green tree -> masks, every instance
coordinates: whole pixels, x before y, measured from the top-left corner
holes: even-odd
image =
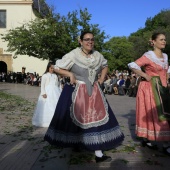
[[[127,64],[133,60],[132,55],[133,57],[133,43],[129,42],[127,37],[114,37],[109,40],[109,41],[105,43],[105,46],[103,54],[108,60],[109,70],[112,71],[116,69],[120,70],[127,69]]]
[[[3,35],[2,39],[8,42],[8,47],[7,51],[15,53],[14,57],[17,57],[17,55],[26,55],[44,59],[56,60],[56,58],[61,58],[65,54],[78,46],[78,37],[81,33],[81,31],[86,30],[91,31],[95,34],[96,43],[95,50],[102,50],[103,48],[104,40],[109,37],[105,35],[105,32],[100,30],[98,24],[91,24],[90,21],[92,16],[88,12],[86,8],[84,10],[80,9],[79,11],[76,10],[67,14],[67,16],[62,16],[59,14],[50,13],[53,14],[43,19],[37,19],[24,24],[20,27],[10,30],[7,34]]]
[[[136,59],[140,57],[143,53],[149,50],[152,50],[152,47],[148,46],[148,44],[149,40],[154,32],[158,32],[165,33],[166,35],[167,44],[165,50],[164,48],[164,52],[168,54],[169,57],[170,55],[170,19],[169,21],[170,15],[170,10],[162,10],[161,12],[156,15],[152,18],[151,17],[147,19],[145,23],[145,27],[138,30],[134,33],[132,33],[129,37],[129,41],[133,43],[134,53],[134,59]]]
[[[130,36],[129,39],[129,43],[130,41],[133,45],[132,44],[133,48],[133,52],[132,56],[133,60],[135,60],[143,55],[143,53],[149,50],[150,48],[148,44],[149,42],[149,40],[151,36],[149,33],[149,35],[145,37],[143,36]],[[144,33],[143,34],[144,36]]]

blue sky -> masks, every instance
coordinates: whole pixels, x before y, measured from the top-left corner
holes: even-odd
[[[76,10],[87,8],[90,15],[91,14],[92,15],[91,22],[93,24],[99,24],[99,28],[104,31],[108,35],[110,35],[110,37],[121,36],[128,36],[132,33],[137,31],[139,28],[143,28],[145,25],[145,21],[150,17],[152,18],[160,12],[167,9],[170,10],[170,0],[46,0],[47,4],[52,5],[54,6],[55,12],[57,12],[61,14],[62,15],[67,15],[67,13]]]

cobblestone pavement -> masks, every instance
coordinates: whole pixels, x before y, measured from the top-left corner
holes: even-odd
[[[120,124],[121,128],[125,135],[125,140],[121,145],[114,149],[104,152],[112,157],[112,161],[109,163],[94,163],[94,153],[83,151],[78,153],[73,151],[69,148],[64,149],[52,147],[42,140],[47,128],[36,128],[31,125],[31,120],[34,108],[40,91],[40,87],[38,87],[20,84],[16,84],[0,83],[0,94],[2,93],[0,100],[0,170],[41,170],[113,170],[150,170],[169,169],[170,165],[170,157],[164,155],[161,149],[155,151],[140,146],[140,140],[135,136],[135,99],[127,96],[122,96],[106,95],[107,98]],[[9,95],[5,97],[6,92]],[[19,98],[15,98],[15,96],[20,96]]]

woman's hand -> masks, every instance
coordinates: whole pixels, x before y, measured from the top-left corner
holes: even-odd
[[[73,73],[71,73],[70,76],[70,84],[74,85],[75,83],[76,85],[76,81],[77,82],[75,77]]]
[[[147,74],[146,73],[145,78],[147,81],[150,81],[152,77]]]
[[[45,94],[41,95],[44,97],[42,98],[47,98],[47,95]]]

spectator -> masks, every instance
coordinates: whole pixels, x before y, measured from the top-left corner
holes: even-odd
[[[124,90],[126,95],[130,94],[129,93],[129,89],[131,82],[131,76],[129,75],[127,75],[127,77],[125,81],[125,83]]]
[[[117,87],[117,76],[114,74],[112,74],[111,77],[110,86],[109,84],[108,90],[108,94],[112,94],[114,91],[114,89],[112,88]]]
[[[111,78],[109,74],[106,75],[106,80],[104,82],[104,93],[108,93],[108,91],[110,84]]]
[[[132,97],[134,94],[134,90],[136,82],[136,76],[132,76],[130,85],[129,90],[129,97]]]
[[[119,75],[119,80],[117,82],[117,86],[114,87],[114,89],[115,93],[113,94],[118,95],[119,94],[120,95],[124,95],[123,85],[124,85],[125,80],[123,79],[123,75]]]

